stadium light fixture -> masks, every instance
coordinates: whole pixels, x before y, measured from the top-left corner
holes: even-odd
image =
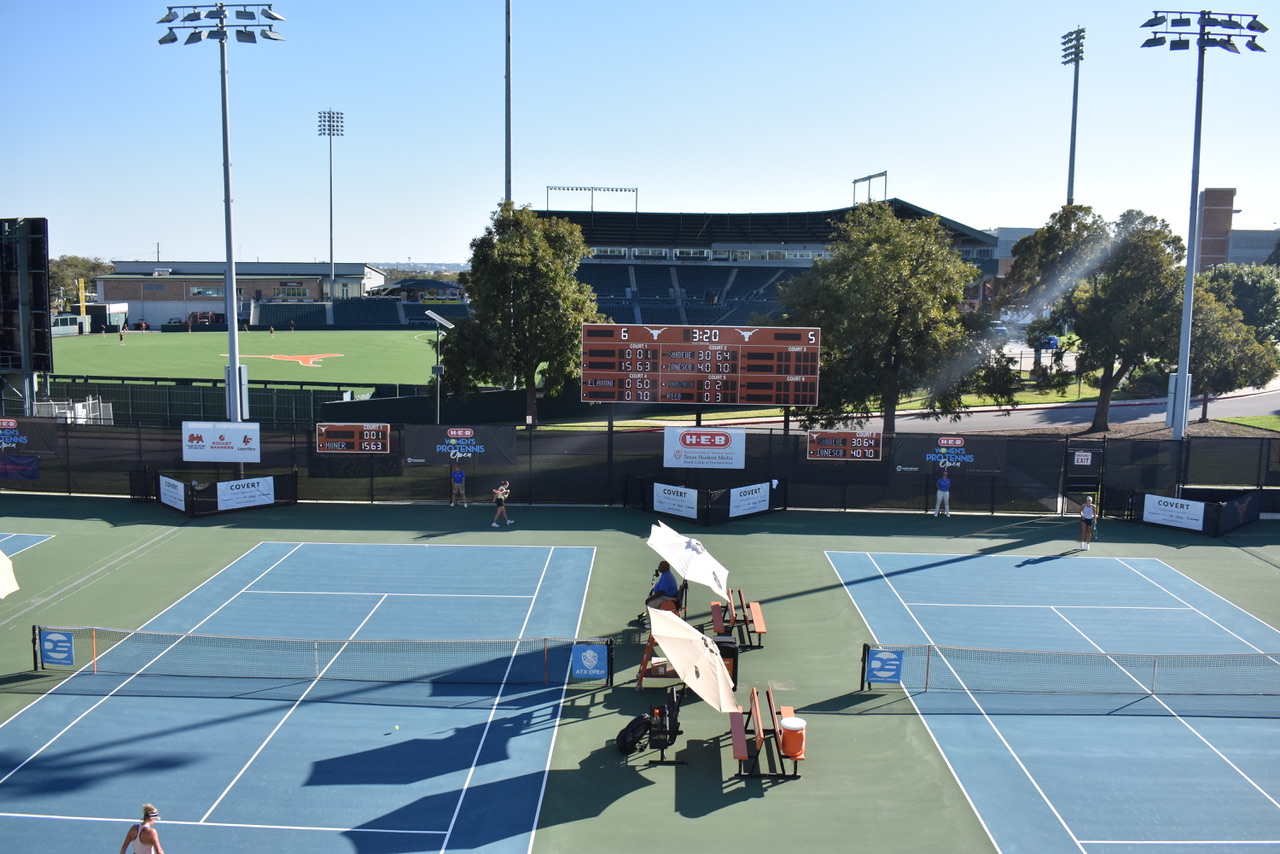
[[[1079,83],[1079,68],[1083,58],[1084,28],[1078,28],[1062,36],[1063,59],[1061,64],[1074,66],[1069,156],[1069,167],[1067,197],[1067,206],[1074,205],[1074,185],[1077,127]]]
[[[247,374],[239,362],[237,298],[233,233],[227,53],[229,15],[227,3],[170,6],[158,24],[173,24],[181,13],[181,23],[168,27],[166,34],[159,39],[159,44],[172,44],[178,41],[177,29],[190,30],[183,44],[193,44],[208,39],[219,42],[221,94],[221,131],[223,158],[225,262],[224,281],[224,310],[228,332],[228,363],[225,374],[227,421],[243,422],[248,414]],[[256,43],[255,30],[267,35],[270,25],[254,23],[255,10],[266,9],[260,13],[265,17],[270,10],[270,4],[235,4],[235,41],[243,43]],[[278,34],[267,38],[283,40]],[[271,20],[284,20],[277,15]]]
[[[1190,358],[1194,289],[1200,253],[1199,246],[1200,161],[1202,130],[1205,54],[1208,47],[1221,47],[1231,53],[1241,53],[1231,38],[1243,29],[1255,33],[1267,32],[1266,26],[1253,13],[1229,13],[1155,10],[1151,18],[1140,26],[1145,28],[1164,27],[1171,16],[1175,27],[1188,27],[1194,14],[1198,27],[1197,50],[1198,62],[1196,86],[1191,176],[1190,211],[1187,239],[1187,251],[1177,366],[1174,389],[1167,416],[1174,440],[1185,438],[1190,404],[1191,369]],[[1181,33],[1172,32],[1167,28],[1154,34],[1141,45],[1146,47],[1162,45],[1166,34],[1179,36],[1168,44],[1171,50],[1189,50],[1189,40]],[[1247,45],[1251,51],[1266,52],[1259,46]]]
[[[329,287],[331,299],[335,282],[334,244],[333,239],[334,227],[333,180],[333,138],[344,136],[344,113],[336,111],[319,111],[319,118],[318,135],[328,137],[329,159],[329,246],[330,268]]]
[[[436,388],[436,425],[441,424],[441,386],[443,370],[440,364],[440,354],[441,326],[452,330],[456,326],[443,317],[431,310],[427,310],[425,315],[436,323],[436,340],[435,355],[436,362],[433,371],[433,378]]]

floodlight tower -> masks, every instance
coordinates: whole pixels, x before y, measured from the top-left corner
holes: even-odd
[[[319,111],[319,118],[318,135],[328,137],[329,159],[329,256],[330,262],[329,295],[330,299],[334,298],[335,271],[333,233],[334,229],[333,178],[333,137],[344,135],[344,113],[335,111]]]
[[[1074,66],[1072,108],[1070,136],[1068,185],[1066,205],[1074,205],[1074,188],[1079,84],[1079,68],[1083,58],[1084,28],[1078,28],[1062,36],[1063,59],[1062,64]]]
[[[1248,39],[1244,45],[1252,52],[1266,52],[1255,40],[1269,29],[1253,13],[1229,13],[1156,10],[1141,27],[1153,29],[1153,33],[1140,47],[1162,47],[1166,42],[1166,35],[1174,37],[1168,41],[1170,50],[1189,50],[1194,16],[1198,16],[1194,26],[1199,29],[1196,42],[1198,61],[1194,121],[1188,242],[1177,370],[1173,399],[1170,405],[1173,439],[1183,439],[1187,428],[1191,386],[1190,357],[1194,287],[1199,255],[1198,217],[1199,197],[1199,178],[1205,58],[1207,47],[1218,47],[1235,54],[1241,53],[1234,38]]]
[[[178,30],[189,31],[183,44],[193,44],[209,38],[219,43],[224,199],[225,264],[224,283],[224,308],[228,330],[229,363],[226,367],[227,421],[242,422],[248,411],[247,376],[239,361],[236,285],[233,235],[227,56],[228,34],[233,32],[236,42],[256,44],[258,34],[268,41],[283,41],[283,37],[273,29],[274,22],[286,20],[272,9],[272,4],[253,3],[228,5],[222,4],[168,6],[166,14],[156,23],[168,26],[167,33],[158,40],[162,46],[178,42]],[[231,9],[234,13],[234,23],[228,24]],[[268,23],[259,22],[259,16]]]
[[[441,382],[444,371],[440,363],[440,351],[441,327],[453,329],[455,325],[443,317],[431,310],[427,310],[426,314],[436,325],[436,356],[433,368],[433,375],[436,388],[436,425],[441,424]]]

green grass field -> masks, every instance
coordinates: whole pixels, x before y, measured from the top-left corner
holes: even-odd
[[[277,331],[274,337],[264,330],[239,334],[240,356],[251,380],[371,385],[376,383],[429,384],[434,355],[435,331],[392,329],[383,331]],[[58,375],[166,378],[223,379],[229,343],[225,333],[189,333],[129,332],[122,346],[117,335],[87,335],[54,339],[54,364]],[[321,357],[308,360],[295,357]]]

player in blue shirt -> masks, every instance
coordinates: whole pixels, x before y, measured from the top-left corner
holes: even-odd
[[[936,482],[937,496],[933,515],[937,516],[940,509],[944,510],[946,516],[950,517],[950,494],[951,482],[948,470],[944,469],[941,476]]]

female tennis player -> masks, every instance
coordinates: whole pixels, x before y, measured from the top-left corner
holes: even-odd
[[[1080,512],[1081,521],[1080,540],[1080,548],[1087,551],[1090,547],[1096,515],[1092,496],[1086,498]]]
[[[506,525],[510,525],[515,522],[507,517],[507,512],[505,506],[505,501],[510,493],[509,482],[504,480],[499,486],[493,490],[494,498],[494,503],[496,507],[495,515],[492,523],[492,527],[499,527],[498,520],[500,517],[506,520]]]
[[[160,818],[157,808],[151,804],[144,804],[142,808],[142,821],[138,824],[131,826],[120,849],[120,854],[125,854],[129,850],[135,854],[165,854],[159,839],[158,831],[154,827],[154,822]]]

